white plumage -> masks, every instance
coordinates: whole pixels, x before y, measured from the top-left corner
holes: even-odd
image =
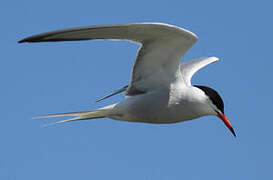
[[[204,88],[196,87],[191,85],[191,78],[198,70],[211,63],[218,61],[217,57],[200,58],[195,60],[180,64],[181,59],[186,52],[190,49],[197,40],[197,36],[193,33],[187,30],[171,25],[159,23],[136,23],[138,24],[116,25],[94,26],[75,28],[50,32],[28,37],[18,42],[36,42],[88,40],[103,39],[128,40],[137,43],[141,45],[132,70],[129,86],[118,90],[115,94],[126,90],[126,98],[120,102],[97,110],[81,112],[59,114],[43,116],[38,118],[47,118],[65,116],[77,116],[74,118],[58,122],[56,123],[78,120],[98,118],[106,117],[118,120],[135,122],[158,123],[171,123],[189,120],[206,115],[218,115],[226,124],[222,100],[216,91],[206,87]]]

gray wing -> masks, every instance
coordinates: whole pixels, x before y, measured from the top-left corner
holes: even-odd
[[[191,86],[191,79],[194,74],[199,70],[204,67],[219,60],[217,57],[203,57],[205,58],[200,58],[192,60],[193,61],[186,62],[180,65],[180,68],[184,82],[186,85]]]
[[[191,86],[191,79],[194,74],[199,70],[204,67],[219,60],[217,57],[203,57],[205,58],[200,58],[189,61],[182,64],[180,64],[180,68],[183,79],[186,85]],[[99,102],[115,95],[125,91],[128,87],[128,85],[124,86],[124,87],[117,90],[103,97],[96,101],[97,102]]]
[[[196,35],[191,32],[181,28],[167,24],[155,23],[136,23],[138,24],[116,25],[92,26],[54,31],[28,37],[19,41],[19,43],[28,42],[45,42],[86,40],[105,39],[127,40],[142,44],[133,67],[130,83],[127,89],[127,95],[131,95],[159,88],[169,87],[170,83],[176,78],[177,73],[179,71],[179,64],[182,57],[187,51],[197,40]]]

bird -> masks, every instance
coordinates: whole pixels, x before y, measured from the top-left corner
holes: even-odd
[[[131,122],[137,122],[157,124],[165,124],[182,122],[199,118],[203,116],[212,115],[219,117],[230,131],[236,137],[234,129],[224,113],[224,103],[218,92],[210,87],[191,84],[191,78],[197,71],[211,63],[217,62],[220,59],[216,57],[204,57],[181,63],[180,62],[185,53],[195,44],[198,38],[193,32],[174,25],[163,23],[151,22],[153,23],[144,23],[101,25],[89,26],[59,30],[44,33],[27,37],[17,42],[20,43],[52,42],[67,41],[92,40],[126,40],[140,45],[131,73],[129,84],[98,101],[105,99],[111,96],[125,91],[125,97],[122,101],[98,109],[78,112],[52,114],[36,117],[39,118],[74,117],[55,122],[55,124],[73,121],[101,118],[108,118],[116,120]]]

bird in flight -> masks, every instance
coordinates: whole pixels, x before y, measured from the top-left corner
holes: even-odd
[[[197,36],[192,32],[176,26],[160,23],[137,23],[135,24],[90,26],[60,30],[40,34],[28,37],[19,41],[19,43],[30,42],[48,42],[67,41],[112,39],[113,40],[125,40],[140,44],[136,59],[132,70],[129,85],[124,87],[113,93],[99,100],[99,101],[121,92],[125,91],[125,99],[118,103],[103,107],[99,109],[87,111],[46,115],[38,118],[46,118],[74,116],[73,118],[59,121],[57,123],[98,118],[109,118],[122,121],[152,123],[158,124],[163,123],[175,123],[190,120],[208,115],[214,115],[220,118],[235,137],[236,135],[229,120],[224,113],[224,104],[222,99],[218,93],[213,89],[209,87],[196,85],[191,85],[191,78],[198,70],[211,63],[218,61],[217,57],[209,57],[201,58],[180,64],[181,59],[184,55],[194,44],[197,40]]]

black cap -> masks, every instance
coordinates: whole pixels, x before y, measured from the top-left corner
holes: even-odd
[[[193,85],[196,87],[202,90],[210,99],[213,103],[221,112],[222,113],[224,114],[224,103],[222,99],[218,93],[213,89],[205,86]]]

